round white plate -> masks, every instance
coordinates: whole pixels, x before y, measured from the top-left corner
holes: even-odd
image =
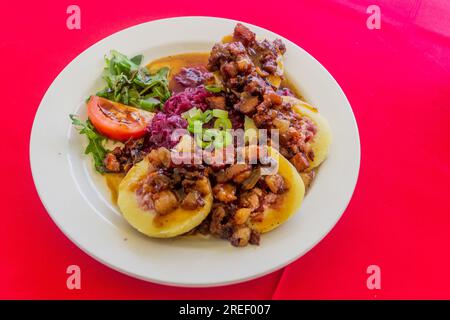
[[[235,283],[258,277],[281,268],[304,254],[314,246],[332,229],[343,213],[352,195],[357,179],[360,160],[360,144],[357,126],[349,103],[338,84],[320,63],[305,51],[290,41],[267,30],[246,23],[259,37],[271,39],[280,38],[286,43],[285,69],[309,102],[317,107],[330,123],[334,135],[328,158],[321,167],[312,188],[305,198],[300,211],[285,224],[262,237],[261,245],[236,248],[224,240],[188,237],[166,240],[151,239],[139,234],[122,218],[117,208],[110,200],[110,196],[102,177],[93,171],[91,159],[83,154],[86,143],[85,137],[79,135],[70,124],[69,114],[75,113],[86,119],[85,98],[102,87],[101,75],[104,64],[104,57],[112,48],[129,55],[144,54],[144,62],[177,53],[200,51],[207,51],[225,35],[231,33],[237,21],[208,17],[182,17],[148,22],[118,32],[98,42],[76,57],[56,78],[46,93],[37,111],[32,130],[30,146],[31,167],[36,188],[45,207],[56,224],[76,245],[97,260],[119,271],[138,278],[158,283],[182,286],[211,286]]]

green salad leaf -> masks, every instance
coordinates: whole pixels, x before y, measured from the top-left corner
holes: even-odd
[[[103,145],[105,137],[99,134],[90,121],[91,120],[87,120],[84,124],[76,115],[71,114],[69,116],[73,124],[80,134],[85,134],[89,142],[85,150],[85,154],[91,154],[94,160],[95,168],[99,173],[105,173],[105,168],[103,162],[107,152],[110,152]]]
[[[138,55],[134,56],[134,57],[130,59],[134,64],[139,65],[140,65],[143,59],[143,55]]]
[[[138,55],[130,59],[125,55],[115,50],[112,50],[109,57],[105,57],[105,65],[103,77],[106,82],[107,86],[96,94],[107,99],[129,105],[149,111],[153,111],[157,108],[162,106],[166,100],[170,98],[171,94],[168,85],[168,80],[169,68],[165,67],[160,69],[154,74],[150,74],[147,68],[140,66],[143,59],[143,55]]]

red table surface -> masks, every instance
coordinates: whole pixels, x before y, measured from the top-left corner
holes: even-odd
[[[450,298],[450,259],[448,247],[450,243],[450,198],[448,194],[450,178],[450,6],[448,1],[403,0],[392,2],[387,0],[283,1],[149,1],[135,0],[128,4],[102,1],[48,1],[3,1],[0,5],[0,28],[1,82],[4,116],[1,128],[4,153],[1,157],[3,177],[1,185],[2,219],[0,225],[0,298],[46,298],[67,299],[114,298],[150,299],[245,298],[249,299],[342,298],[374,299],[393,298]],[[121,29],[146,21],[184,15],[206,15],[238,19],[267,28],[295,42],[313,55],[332,73],[350,100],[360,131],[362,154],[359,180],[353,197],[341,220],[323,241],[304,256],[284,269],[253,281],[225,287],[196,289],[162,286],[134,279],[114,271],[90,258],[67,239],[48,216],[35,190],[29,166],[29,139],[34,115],[47,88],[66,64],[95,42]],[[66,286],[66,267],[72,264],[80,265],[82,272],[82,290],[68,290]],[[66,25],[66,7],[76,3],[81,9],[81,30],[67,30]],[[369,30],[366,26],[366,8],[373,3],[381,8],[381,30]],[[366,267],[373,264],[381,267],[381,290],[368,290]]]

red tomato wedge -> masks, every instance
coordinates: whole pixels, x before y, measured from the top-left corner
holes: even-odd
[[[121,141],[126,141],[131,138],[141,138],[146,132],[146,128],[151,121],[154,115],[153,113],[129,106],[124,105],[98,96],[92,96],[87,104],[88,116],[94,127],[103,135],[111,139]]]

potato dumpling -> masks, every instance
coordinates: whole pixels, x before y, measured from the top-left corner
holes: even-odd
[[[305,117],[309,118],[317,127],[317,131],[311,143],[312,148],[314,153],[314,160],[310,162],[309,171],[319,166],[327,157],[330,144],[331,144],[332,138],[331,130],[327,120],[319,113],[317,109],[303,101],[294,97],[284,96],[283,99],[286,102],[290,103],[293,107],[294,111]]]
[[[164,215],[160,215],[153,209],[145,210],[138,204],[138,198],[136,194],[136,187],[142,179],[148,175],[149,162],[146,157],[145,159],[133,166],[119,185],[118,198],[118,205],[125,219],[135,228],[142,233],[150,237],[163,238],[168,238],[177,236],[185,233],[196,227],[206,218],[210,211],[212,206],[213,198],[210,184],[208,179],[207,188],[209,193],[203,197],[204,202],[203,206],[193,210],[184,209],[180,206]],[[173,194],[163,194],[164,197],[169,197]]]
[[[280,203],[273,207],[267,208],[263,213],[263,217],[262,221],[250,223],[252,229],[260,233],[264,233],[272,230],[285,222],[294,214],[298,211],[301,205],[305,192],[304,184],[299,174],[293,165],[275,149],[268,147],[268,154],[278,162],[278,170],[277,174],[284,178],[284,182],[287,186],[288,190],[282,194]]]

